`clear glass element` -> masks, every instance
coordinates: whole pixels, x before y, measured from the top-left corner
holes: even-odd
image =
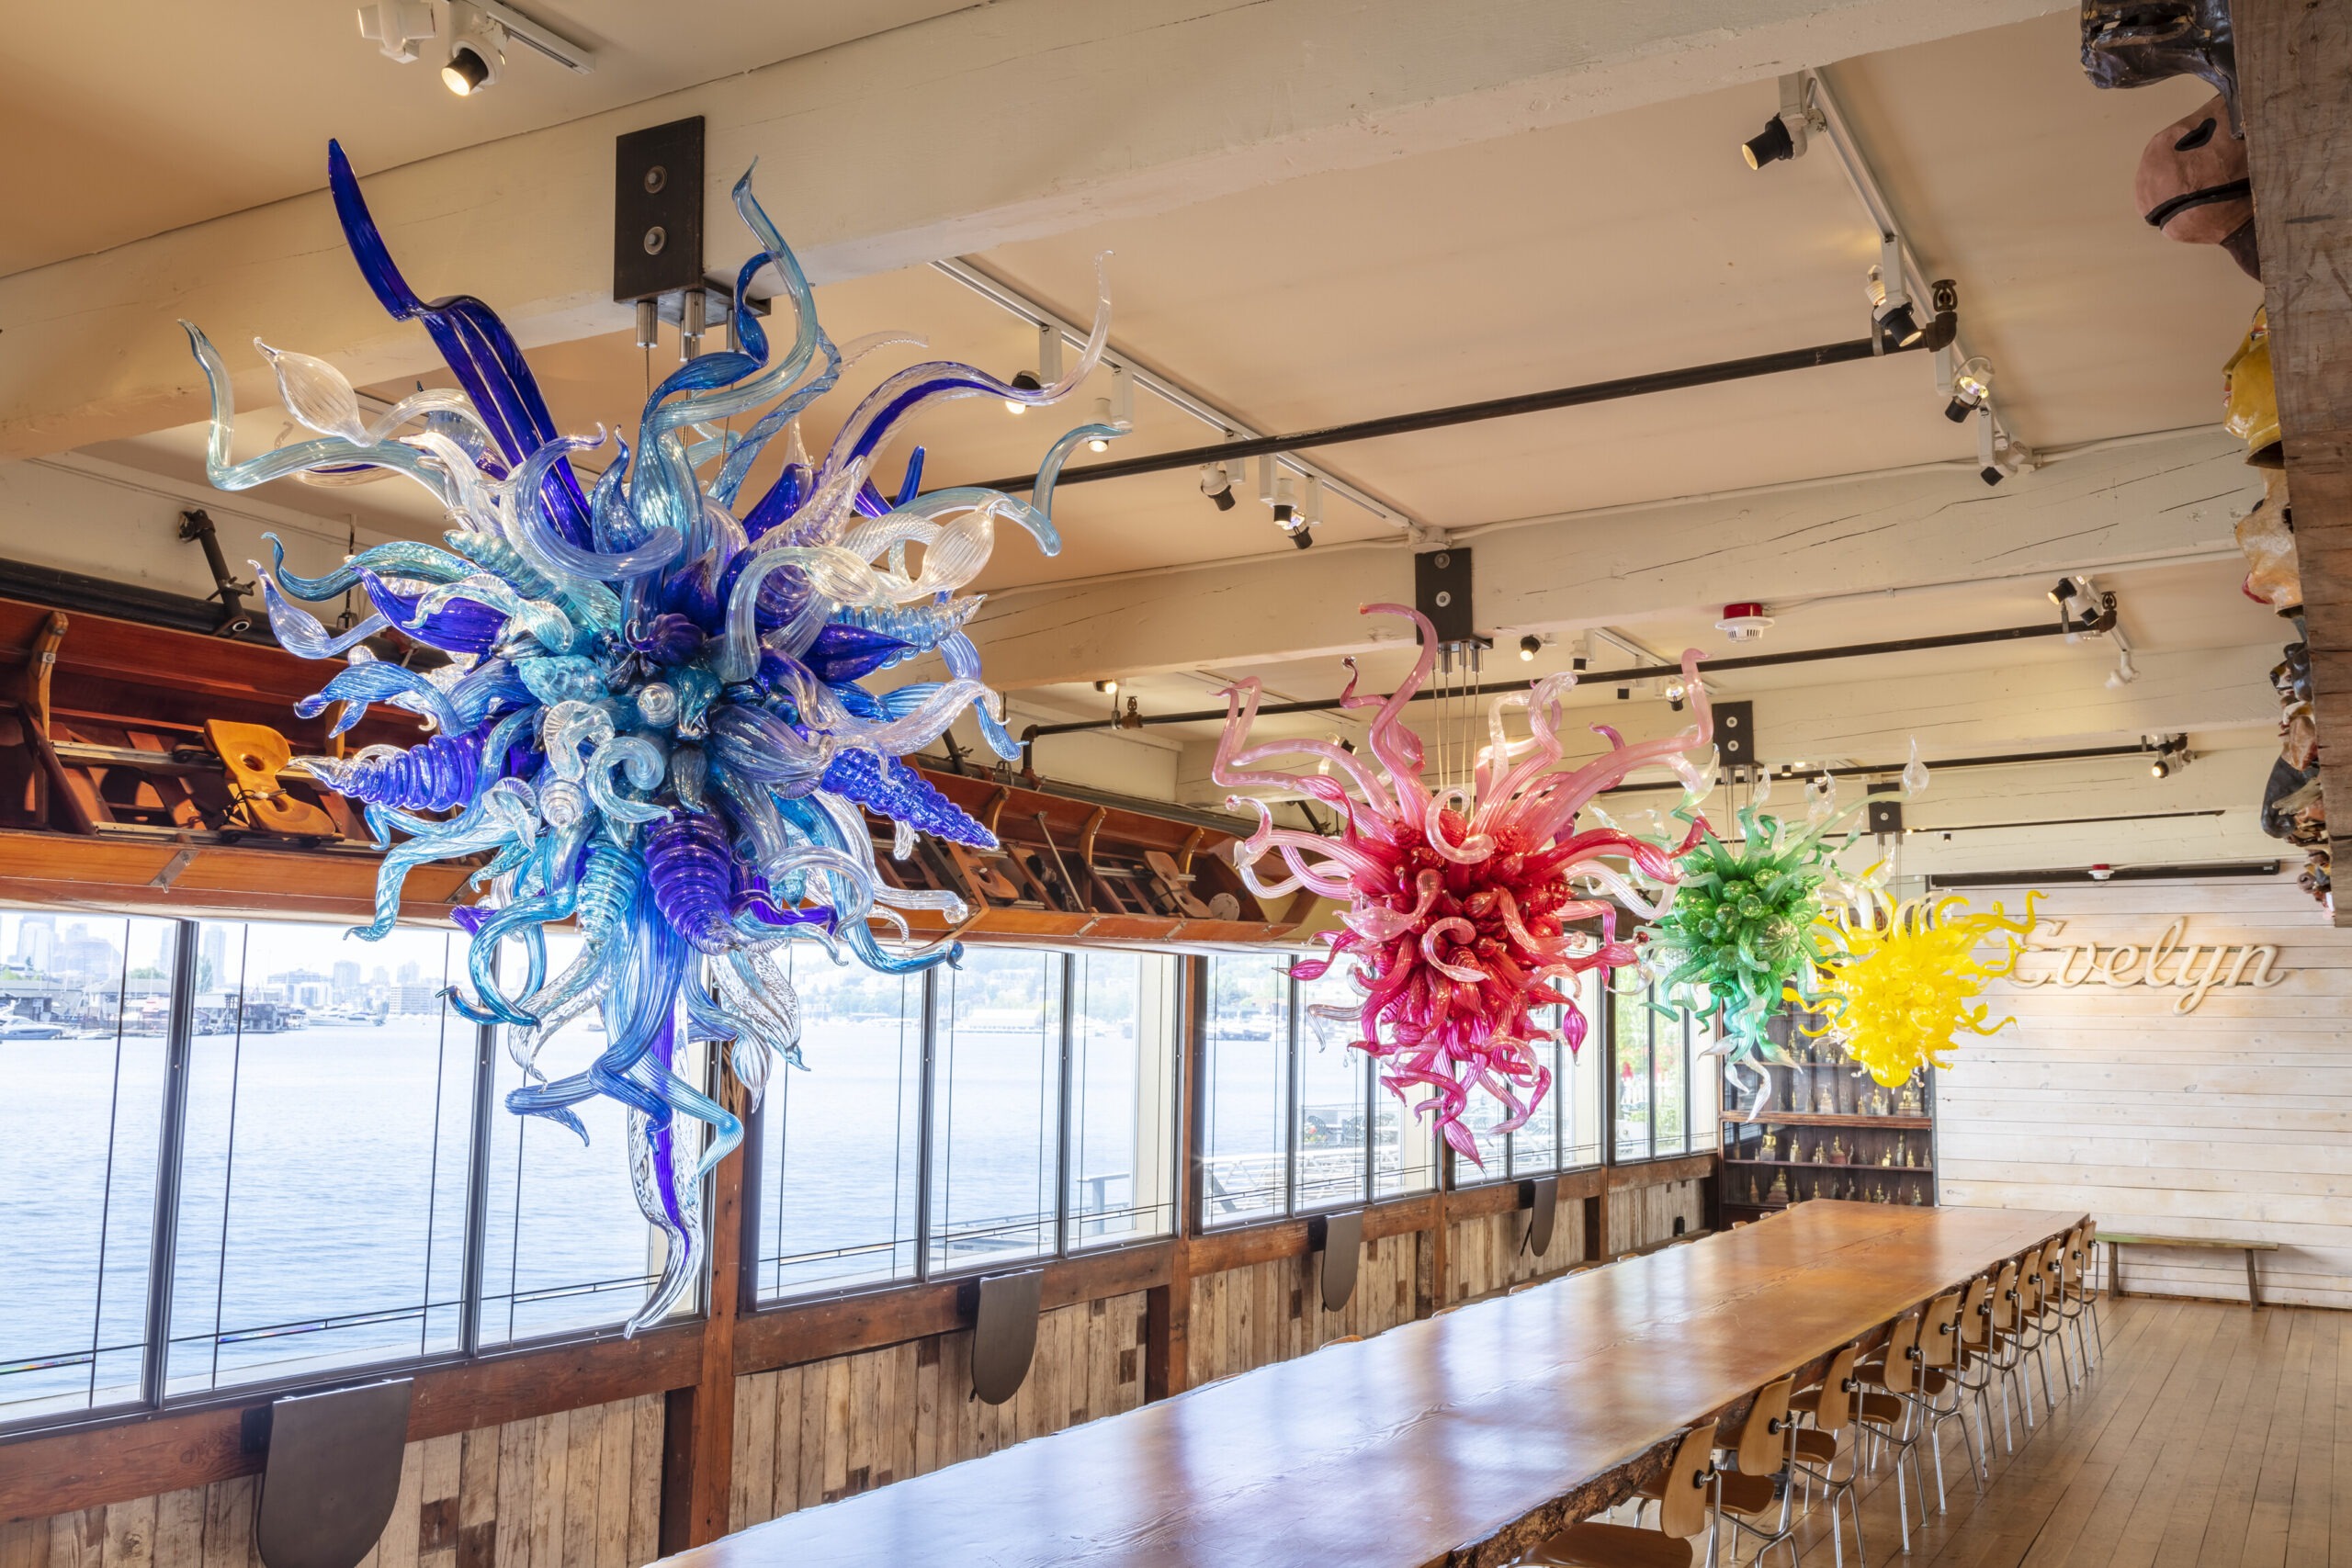
[[[1717,1032],[1710,1021],[1686,1013],[1686,1037],[1690,1061],[1687,1072],[1690,1092],[1690,1115],[1689,1146],[1691,1152],[1712,1151],[1720,1146],[1722,1075],[1720,1059],[1702,1056],[1717,1038]]]
[[[1362,994],[1345,976],[1353,966],[1340,964],[1317,979],[1294,985],[1296,1072],[1296,1103],[1293,1131],[1295,1177],[1295,1210],[1302,1212],[1363,1202],[1368,1194],[1368,1127],[1371,1057],[1347,1043],[1359,1032],[1354,1022],[1315,1019],[1307,1010],[1314,1006],[1346,1008],[1362,1002]]]
[[[352,942],[341,926],[200,923],[166,1368],[169,1394],[306,1378],[344,1368],[452,1351],[460,1348],[469,1178],[478,1038],[473,1025],[447,1013],[436,993],[446,982],[452,940],[446,931],[397,930],[375,944]]]
[[[978,948],[967,952],[960,967],[935,970],[936,1015],[932,1107],[932,1172],[929,1266],[935,1270],[980,1267],[1053,1252],[1058,1144],[1062,994],[1065,959],[1055,953]]]
[[[1526,1122],[1510,1135],[1509,1174],[1514,1177],[1549,1174],[1560,1168],[1560,1115],[1562,1101],[1568,1089],[1561,1073],[1562,1048],[1556,1040],[1537,1042],[1533,1048],[1538,1060],[1552,1075],[1552,1086]],[[1537,1021],[1556,1031],[1558,1008],[1544,1008]]]
[[[1219,955],[1205,959],[1204,1081],[1200,1108],[1202,1122],[1202,1225],[1212,1229],[1281,1215],[1288,1190],[1289,1010],[1286,1005],[1286,955]]]
[[[1651,1151],[1651,1019],[1642,990],[1624,994],[1611,992],[1608,998],[1615,1120],[1612,1157],[1619,1163],[1647,1158]]]
[[[666,1240],[644,1221],[632,1194],[626,1109],[601,1096],[575,1107],[591,1140],[585,1145],[569,1129],[544,1118],[514,1115],[503,1109],[503,1099],[525,1081],[502,1030],[494,1061],[481,1332],[485,1346],[616,1327],[642,1305],[665,1258]],[[551,1080],[583,1070],[608,1044],[602,1018],[594,1010],[558,1031],[539,1052],[537,1067]],[[579,954],[577,936],[548,934],[548,974],[561,974]],[[691,1083],[706,1082],[703,1047],[680,1046],[675,1070]],[[673,1316],[699,1311],[697,1292],[688,1291],[673,1309]],[[681,1158],[695,1157],[699,1146],[682,1137]]]
[[[801,1007],[803,1071],[779,1066],[772,1074],[761,1120],[757,1293],[770,1299],[912,1279],[916,1273],[924,983],[921,976],[890,976],[857,964],[841,965],[809,944],[796,944],[782,954]]]
[[[170,922],[55,912],[0,911],[0,1058],[10,1091],[0,1099],[0,1240],[17,1264],[0,1270],[0,1427],[131,1403],[141,1394],[157,1159],[165,1079],[165,1037],[175,928]]]
[[[1170,1234],[1174,1224],[1177,959],[1169,954],[1083,952],[1071,957],[1071,1074],[1068,1246],[1074,1249]]]

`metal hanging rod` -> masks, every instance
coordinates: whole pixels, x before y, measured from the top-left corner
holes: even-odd
[[[2065,761],[2147,757],[2150,750],[2143,743],[1922,761],[1930,773]],[[1883,778],[1901,773],[1905,761],[1788,771],[1778,776],[1801,783],[1826,775],[1832,778]],[[1621,784],[1601,792],[1609,795],[1683,789],[1679,781]],[[2030,826],[2038,824],[1984,824],[1987,826]],[[1955,829],[1922,829],[1928,833]]]
[[[1701,677],[1730,671],[1849,659],[1859,659],[2061,636],[2080,637],[2109,632],[2118,621],[2114,594],[2106,593],[2097,612],[2077,620],[1716,660],[1702,664]],[[1220,722],[1227,716],[1224,708],[1159,714],[1130,713],[1120,717],[1027,726],[1023,732],[1023,772],[1034,773],[1034,741],[1045,736],[1180,723]],[[1582,681],[1597,686],[1679,676],[1679,664],[1663,664],[1623,670],[1582,672]],[[1530,690],[1532,680],[1522,679],[1442,691],[1424,688],[1408,700],[1417,702],[1450,697],[1498,695]],[[1257,710],[1260,716],[1339,711],[1338,698],[1265,704]]]
[[[1374,439],[1881,357],[1921,350],[1882,347],[1866,338],[1382,417],[1282,434],[1252,437],[1126,459],[1063,468],[1057,482],[1061,486],[1197,467],[1207,464]],[[989,488],[1022,493],[1033,487],[1034,473],[982,481]]]

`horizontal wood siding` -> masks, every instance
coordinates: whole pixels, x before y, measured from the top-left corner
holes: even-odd
[[[397,1500],[383,1535],[357,1568],[639,1568],[657,1556],[663,1400],[646,1396],[407,1444]],[[261,1568],[253,1531],[261,1478],[240,1476],[202,1486],[0,1526],[0,1568]]]
[[[971,1332],[959,1331],[738,1377],[729,1529],[740,1529],[820,1502],[829,1502],[1142,1404],[1145,1294],[1136,1292],[1059,1308],[1040,1314],[1033,1371],[1013,1400],[992,1407],[971,1396]]]
[[[2018,1022],[1987,1040],[1966,1039],[1939,1082],[1940,1198],[1946,1204],[2088,1210],[2105,1230],[2164,1235],[2243,1237],[2278,1243],[2259,1263],[2267,1302],[2352,1308],[2352,951],[2316,905],[2284,877],[2068,886],[2041,902],[2042,916],[2066,922],[2049,943],[2146,948],[2177,918],[2187,917],[2187,942],[2276,945],[2280,985],[2210,989],[2190,1012],[2176,1011],[2182,990],[2135,984],[1987,987],[1995,1018],[2013,1013]],[[2131,1291],[2243,1300],[2246,1284],[2240,1253],[2143,1249],[2124,1254],[2125,1284]],[[2022,892],[1988,888],[1969,894],[1978,908],[1996,898],[2016,908]],[[2028,958],[2028,976],[2055,969],[2053,955]]]

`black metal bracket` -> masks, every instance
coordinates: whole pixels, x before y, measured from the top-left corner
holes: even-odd
[[[1311,1216],[1308,1222],[1309,1251],[1320,1256],[1321,1301],[1325,1311],[1337,1312],[1345,1309],[1356,1285],[1363,1244],[1363,1213],[1361,1210]]]
[[[1468,643],[1476,637],[1474,623],[1472,551],[1468,548],[1450,547],[1414,555],[1415,608],[1431,622],[1439,645]]]
[[[377,1545],[397,1500],[414,1384],[405,1378],[277,1400],[269,1408],[266,1452],[253,1540],[265,1568],[355,1568]]]
[[[1754,703],[1748,700],[1713,703],[1712,707],[1715,744],[1721,764],[1727,769],[1754,766],[1759,758],[1755,736]]]
[[[614,259],[614,299],[627,304],[703,286],[705,121],[697,116],[624,134],[616,139]]]
[[[1540,1256],[1548,1250],[1553,1241],[1558,1201],[1558,1177],[1555,1175],[1523,1179],[1519,1184],[1519,1211],[1524,1217],[1521,1226],[1518,1249]]]
[[[234,579],[220,545],[214,524],[202,508],[183,512],[177,536],[181,540],[199,544],[215,584],[213,597],[222,607],[212,633],[215,637],[238,637],[252,626],[254,618],[243,604],[244,596],[255,592],[255,583]]]
[[[973,1324],[972,1394],[986,1404],[1001,1404],[1013,1397],[1025,1380],[1034,1359],[1041,1300],[1043,1271],[1035,1269],[968,1280],[959,1290],[959,1306]]]

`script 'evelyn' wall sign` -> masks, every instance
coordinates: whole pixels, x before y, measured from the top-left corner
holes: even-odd
[[[2267,988],[2278,985],[2291,973],[2274,970],[2279,950],[2269,943],[2208,946],[2186,941],[2188,919],[2177,918],[2148,948],[2124,943],[2103,949],[2093,942],[2059,943],[2050,941],[2063,932],[2068,921],[2042,919],[2026,942],[2026,952],[2008,985],[2028,988],[2049,985],[2068,988],[2095,984],[2114,987],[2177,987],[2181,993],[2172,1010],[2179,1015],[2193,1011],[2211,989],[2237,986]],[[2057,957],[2055,967],[2028,973],[2026,960],[2042,953]]]

